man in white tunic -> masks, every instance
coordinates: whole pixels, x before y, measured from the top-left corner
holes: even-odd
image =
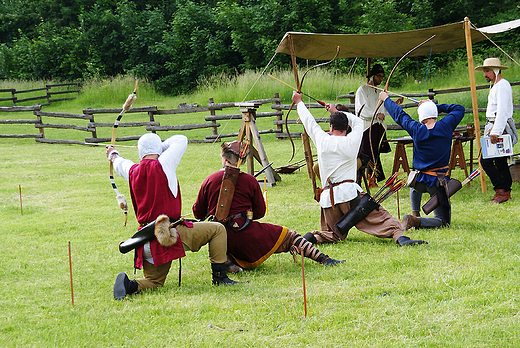
[[[324,187],[319,198],[319,203],[321,207],[321,230],[306,234],[304,238],[314,243],[335,242],[345,239],[347,235],[340,232],[336,227],[336,223],[351,209],[351,205],[358,204],[358,199],[366,194],[355,181],[357,174],[357,156],[363,132],[363,121],[351,113],[336,111],[335,106],[331,106],[329,110],[331,112],[329,132],[323,131],[302,101],[302,95],[294,91],[292,99],[296,104],[299,116],[306,130],[317,149],[320,176]],[[380,238],[392,238],[400,246],[426,243],[419,240],[412,240],[404,235],[400,222],[381,206],[371,212],[355,225],[356,229]],[[350,124],[352,131],[347,134],[347,129]]]
[[[486,123],[484,132],[484,136],[489,136],[492,144],[498,143],[498,136],[504,134],[510,134],[514,145],[518,139],[517,133],[513,117],[513,96],[511,86],[508,81],[501,76],[501,71],[509,68],[506,66],[502,66],[498,58],[486,58],[482,66],[475,67],[475,70],[483,71],[486,81],[493,84],[488,95],[488,101],[486,113]],[[495,191],[495,195],[490,201],[490,203],[503,203],[511,198],[511,190],[512,180],[506,156],[485,159],[481,158],[480,162],[484,170],[489,177],[493,185]]]
[[[360,148],[360,154],[367,155],[373,162],[375,157],[375,172],[369,167],[369,187],[377,187],[376,183],[385,179],[383,169],[380,158],[380,153],[386,153],[390,152],[390,147],[386,139],[386,130],[387,126],[384,121],[389,114],[383,104],[379,107],[372,123],[372,118],[379,101],[379,91],[370,86],[377,86],[381,84],[385,75],[381,64],[374,64],[367,76],[368,81],[366,85],[360,86],[356,92],[355,99],[355,113],[364,121],[363,132],[363,136]],[[399,105],[402,103],[403,99],[401,98],[395,102]],[[371,122],[372,126],[370,131]]]

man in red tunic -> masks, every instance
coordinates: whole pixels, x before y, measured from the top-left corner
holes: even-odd
[[[303,249],[305,256],[325,265],[335,265],[344,261],[334,260],[321,252],[296,232],[285,227],[251,220],[261,219],[265,214],[266,208],[261,189],[256,178],[248,173],[239,172],[228,215],[225,219],[219,221],[225,225],[228,236],[228,254],[241,268],[254,268],[266,260],[274,253],[294,251],[299,252]],[[206,178],[199,191],[196,202],[193,206],[193,211],[196,218],[203,219],[210,215],[215,215],[225,171],[222,169]],[[228,166],[236,168],[240,157],[240,149],[241,143],[236,141],[229,143],[224,143],[221,148],[222,163],[223,167]]]
[[[147,133],[139,138],[138,145],[140,163],[136,164],[131,161],[120,156],[115,147],[108,147],[107,156],[113,163],[116,173],[129,181],[131,197],[137,220],[142,228],[162,215],[178,220],[181,216],[181,195],[176,174],[176,169],[187,147],[188,142],[186,137],[182,135],[175,135],[162,142],[159,136],[153,133]],[[131,294],[146,289],[152,289],[163,285],[170,269],[172,260],[186,256],[184,250],[198,251],[204,244],[209,244],[209,256],[213,274],[213,284],[231,284],[236,283],[227,277],[225,270],[227,243],[226,231],[220,224],[211,222],[195,222],[182,224],[170,229],[170,233],[173,237],[173,245],[165,246],[155,239],[136,249],[135,268],[142,269],[144,277],[134,280],[130,280],[125,273],[118,273],[114,287],[114,299],[123,300],[127,294]]]

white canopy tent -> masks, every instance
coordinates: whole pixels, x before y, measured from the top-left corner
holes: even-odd
[[[520,19],[500,24],[479,28],[473,28],[469,20],[465,17],[464,21],[446,25],[410,31],[372,34],[339,34],[286,32],[275,53],[283,53],[291,55],[294,69],[296,62],[295,57],[313,60],[332,60],[336,55],[339,46],[339,53],[336,58],[345,58],[349,57],[368,58],[400,57],[433,36],[434,38],[411,52],[408,56],[421,56],[444,52],[465,46],[467,50],[469,78],[470,82],[475,129],[480,130],[476,92],[475,76],[473,60],[472,45],[503,32],[520,27]],[[486,186],[484,173],[480,174],[482,192],[486,192]],[[480,154],[480,132],[476,131],[477,148]],[[312,166],[312,162],[307,164]],[[308,167],[310,176],[311,171]]]

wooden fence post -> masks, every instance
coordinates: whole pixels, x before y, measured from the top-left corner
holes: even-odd
[[[46,85],[45,90],[46,88],[46,94],[47,102],[50,106],[50,97],[51,99],[50,89],[49,85]]]
[[[283,128],[282,124],[277,124],[277,132],[282,133],[283,133]],[[283,120],[283,112],[282,115],[278,116],[276,116],[276,120],[279,121]],[[279,98],[279,93],[277,92],[275,93],[274,94],[274,98],[277,99]],[[277,106],[281,105],[281,102],[277,100],[275,103]]]
[[[212,120],[211,122],[216,125],[215,126],[214,128],[213,126],[213,135],[218,135],[218,131],[216,126],[217,123],[216,120]],[[210,110],[210,114],[211,116],[215,116],[216,114],[215,109],[211,108]],[[214,98],[210,97],[208,101],[208,105],[210,104],[214,104]]]
[[[355,91],[351,91],[350,93],[349,91],[349,95],[354,95],[354,97],[350,97],[349,100],[351,104],[355,104]]]

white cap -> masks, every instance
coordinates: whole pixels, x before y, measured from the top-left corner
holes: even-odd
[[[432,101],[431,100],[427,100],[419,105],[418,110],[417,109],[419,116],[419,122],[421,122],[426,119],[431,118],[437,118],[438,116],[438,112],[436,104]]]
[[[157,134],[153,133],[146,133],[139,138],[138,143],[138,148],[140,160],[147,155],[154,154],[161,155],[162,151],[162,140]]]

